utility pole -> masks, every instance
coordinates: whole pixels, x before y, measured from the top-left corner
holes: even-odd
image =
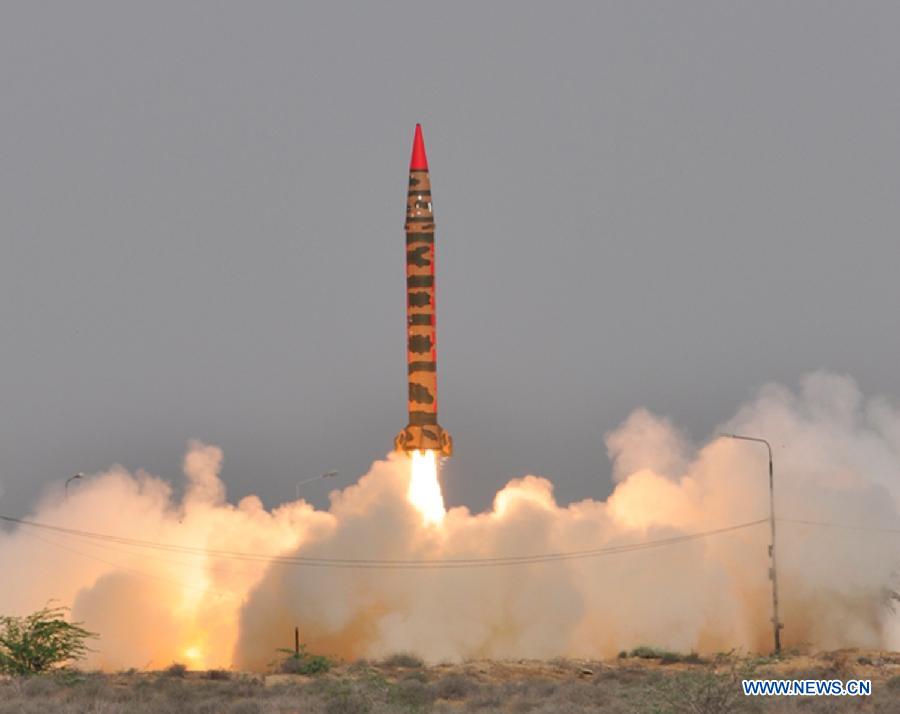
[[[770,542],[768,549],[770,563],[769,578],[772,584],[772,599],[774,647],[775,654],[781,654],[781,641],[780,632],[783,627],[779,617],[779,607],[775,544],[776,540],[774,489],[773,454],[771,444],[766,440],[761,438],[734,434],[722,434],[722,436],[730,438],[761,443],[766,446],[768,453],[769,500],[770,510],[769,516],[770,528]]]

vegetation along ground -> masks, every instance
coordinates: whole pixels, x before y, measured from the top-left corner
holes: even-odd
[[[332,663],[287,657],[274,673],[266,675],[215,670],[195,673],[178,664],[158,672],[89,673],[69,669],[29,676],[0,677],[0,714],[34,714],[46,712],[112,714],[120,713],[251,714],[263,713],[360,714],[387,712],[449,712],[567,714],[586,712],[721,714],[736,712],[875,712],[900,714],[900,653],[853,650],[818,653],[791,653],[780,658],[744,656],[732,653],[707,658],[639,647],[610,661],[473,661],[457,664],[424,665],[415,655],[399,654],[377,662]],[[859,698],[745,698],[739,681],[746,676],[781,678],[872,679],[873,695]],[[310,674],[294,674],[301,669],[312,670]]]

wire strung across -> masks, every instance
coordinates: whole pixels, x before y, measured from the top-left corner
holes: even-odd
[[[648,541],[573,551],[564,551],[530,555],[480,558],[436,559],[412,559],[402,560],[272,555],[195,547],[149,541],[62,527],[0,515],[0,520],[22,526],[50,531],[88,540],[120,544],[126,546],[177,553],[184,553],[232,560],[271,563],[300,566],[335,568],[396,570],[429,570],[508,566],[565,561],[606,556],[674,545],[748,528],[768,522],[768,519],[760,519],[721,528]]]

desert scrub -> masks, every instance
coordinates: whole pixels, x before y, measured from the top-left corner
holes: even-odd
[[[165,676],[177,678],[184,678],[187,672],[187,666],[182,663],[173,662],[170,666],[166,668],[163,672]]]
[[[313,693],[324,700],[324,714],[369,714],[373,707],[373,699],[370,692],[362,691],[351,682],[344,680],[330,680],[322,679],[307,687],[305,691]]]
[[[401,680],[405,681],[414,680],[426,684],[430,681],[428,676],[424,670],[412,670],[401,674]]]
[[[383,660],[383,664],[388,667],[411,668],[420,668],[424,666],[424,661],[418,656],[412,653],[406,652],[402,652],[393,654]]]
[[[231,703],[225,711],[229,714],[261,714],[263,710],[262,706],[257,700],[247,698],[245,699],[240,699]]]
[[[54,678],[46,676],[35,676],[29,678],[22,683],[21,691],[23,695],[29,698],[33,698],[51,696],[56,693],[59,688],[59,684]]]
[[[97,697],[102,696],[109,691],[108,678],[103,673],[97,672],[92,672],[88,673],[75,670],[63,670],[54,673],[57,679],[69,689],[84,697]]]
[[[206,672],[205,678],[209,680],[217,680],[221,681],[226,680],[230,680],[231,676],[230,671],[223,669],[211,669]]]
[[[745,669],[732,668],[730,672],[723,674],[707,671],[685,671],[659,680],[658,684],[647,692],[649,702],[659,707],[658,711],[671,712],[671,714],[729,714],[751,710],[756,703],[750,698],[744,697],[740,679],[750,676],[751,672]]]
[[[445,676],[433,683],[432,688],[436,698],[450,700],[464,700],[479,690],[480,684],[468,675],[457,673],[453,673]]]
[[[465,711],[496,710],[503,706],[504,702],[504,698],[500,689],[494,686],[483,686],[471,697],[465,701]]]
[[[582,680],[571,680],[560,683],[554,691],[554,701],[581,707],[588,711],[594,711],[599,707],[608,703],[610,698],[610,693],[603,688],[594,686],[590,683]],[[543,702],[547,701],[548,697],[539,697],[539,701]]]
[[[570,670],[575,667],[574,663],[569,659],[561,656],[557,656],[549,660],[548,664],[562,671]]]
[[[631,657],[645,659],[658,659],[664,664],[670,664],[684,661],[695,662],[700,662],[699,656],[693,652],[688,655],[684,655],[679,653],[663,649],[646,646],[640,646],[631,650],[627,655]]]
[[[502,685],[502,691],[504,698],[511,699],[518,698],[522,700],[534,700],[539,702],[547,699],[555,694],[559,686],[557,681],[541,678],[530,678],[507,682]]]
[[[429,707],[434,699],[434,694],[428,685],[416,679],[405,679],[398,682],[388,691],[388,702],[392,705],[403,709],[422,710]]]
[[[220,691],[225,693],[231,698],[251,697],[256,696],[264,690],[262,682],[255,678],[242,676],[226,681],[218,681],[205,683],[215,691]]]

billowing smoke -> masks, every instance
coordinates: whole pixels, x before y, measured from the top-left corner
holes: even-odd
[[[63,500],[60,486],[46,496],[28,520],[177,546],[162,550],[21,526],[0,537],[0,613],[25,613],[54,598],[72,606],[74,617],[101,634],[91,664],[109,668],[163,666],[171,662],[262,669],[290,642],[296,625],[311,650],[349,658],[412,650],[433,661],[478,657],[609,656],[642,643],[705,652],[737,648],[765,651],[771,648],[771,593],[768,575],[768,486],[765,448],[760,444],[717,438],[696,447],[667,420],[639,409],[606,438],[616,487],[606,502],[587,500],[562,507],[554,499],[552,482],[535,475],[513,480],[497,494],[491,511],[475,514],[462,507],[450,509],[441,525],[428,525],[408,500],[409,461],[392,455],[376,463],[356,484],[332,493],[328,511],[317,511],[301,500],[267,512],[255,496],[230,505],[218,475],[223,454],[215,447],[193,442],[184,461],[187,489],[178,502],[165,480],[117,467],[89,478]],[[775,455],[779,577],[785,645],[900,647],[900,618],[892,609],[900,535],[900,410],[882,398],[865,400],[850,378],[817,372],[804,378],[797,393],[777,385],[766,386],[720,430],[770,438]],[[323,559],[307,565],[237,559],[235,552]],[[508,565],[491,559],[554,554],[542,562]],[[462,561],[453,567],[433,567],[431,561]],[[664,543],[635,549],[631,545],[658,541]]]

